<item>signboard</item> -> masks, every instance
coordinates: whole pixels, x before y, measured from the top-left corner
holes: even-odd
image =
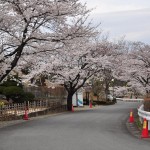
[[[83,93],[81,92],[77,92],[73,95],[72,104],[73,102],[73,106],[77,106],[78,108],[78,106],[81,107],[83,106]]]

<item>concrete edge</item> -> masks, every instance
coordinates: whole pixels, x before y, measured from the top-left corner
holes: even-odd
[[[21,119],[17,120],[5,121],[0,121],[4,123],[0,123],[0,129],[11,126],[23,123],[30,121],[41,119],[43,118],[55,116],[67,113],[69,112],[65,111],[63,112],[53,113],[45,114],[47,115],[35,116],[28,119],[30,120],[25,120]]]

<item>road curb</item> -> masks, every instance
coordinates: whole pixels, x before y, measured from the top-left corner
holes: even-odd
[[[137,138],[140,139],[141,137],[140,133],[141,135],[141,132],[137,127],[135,123],[129,123],[129,122],[127,119],[126,126],[128,130],[131,134],[132,135]]]
[[[1,121],[0,124],[0,129],[11,126],[23,123],[35,120],[42,119],[43,118],[55,116],[67,113],[69,112],[65,111],[63,112],[53,113],[39,116],[35,117],[28,118],[30,119],[28,121],[21,119],[22,120],[17,120],[5,121]]]
[[[67,113],[69,114],[73,113],[68,111],[62,111],[64,112],[52,113],[47,114],[34,117],[30,117],[28,121],[26,121],[22,119],[17,120],[5,121],[0,121],[0,129],[11,126],[16,125],[22,123],[28,122],[34,120],[36,120],[48,117],[55,116]],[[85,107],[81,107],[75,108],[75,112],[85,111],[90,110],[92,110],[100,108],[100,106],[96,107],[89,108],[89,106]]]
[[[133,123],[130,123],[128,119],[126,122],[126,125],[127,129],[130,133],[130,134],[136,138],[143,140],[150,141],[150,139],[146,138],[141,138],[141,133],[142,131],[137,127],[139,126],[137,126],[135,121]],[[134,116],[135,120],[139,117],[138,116],[137,112],[138,111],[134,110],[134,114],[136,114]]]

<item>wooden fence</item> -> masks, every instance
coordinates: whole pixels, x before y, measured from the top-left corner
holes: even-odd
[[[26,109],[29,115],[31,114],[36,114],[37,117],[39,111],[40,112],[44,112],[45,115],[45,112],[51,112],[58,111],[56,112],[66,110],[66,105],[61,103],[61,101],[51,101],[46,100],[42,101],[39,101],[29,102],[17,104],[11,104],[0,106],[0,121],[6,120],[21,119],[24,114]],[[31,115],[33,116],[35,115]]]

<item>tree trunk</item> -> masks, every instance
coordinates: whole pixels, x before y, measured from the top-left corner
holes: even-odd
[[[106,84],[105,90],[106,102],[108,100],[107,97],[109,93],[109,86],[110,85]]]
[[[72,102],[73,94],[72,93],[68,93],[67,100],[67,107],[68,111],[72,111]]]
[[[15,51],[16,51],[16,53],[10,65],[10,68],[6,70],[6,72],[1,76],[0,77],[0,81],[1,83],[3,79],[15,68],[22,54],[23,49],[26,43],[22,43]],[[11,56],[10,55],[10,57],[11,57]]]
[[[146,91],[146,96],[145,94],[144,100],[150,100],[150,92]]]

